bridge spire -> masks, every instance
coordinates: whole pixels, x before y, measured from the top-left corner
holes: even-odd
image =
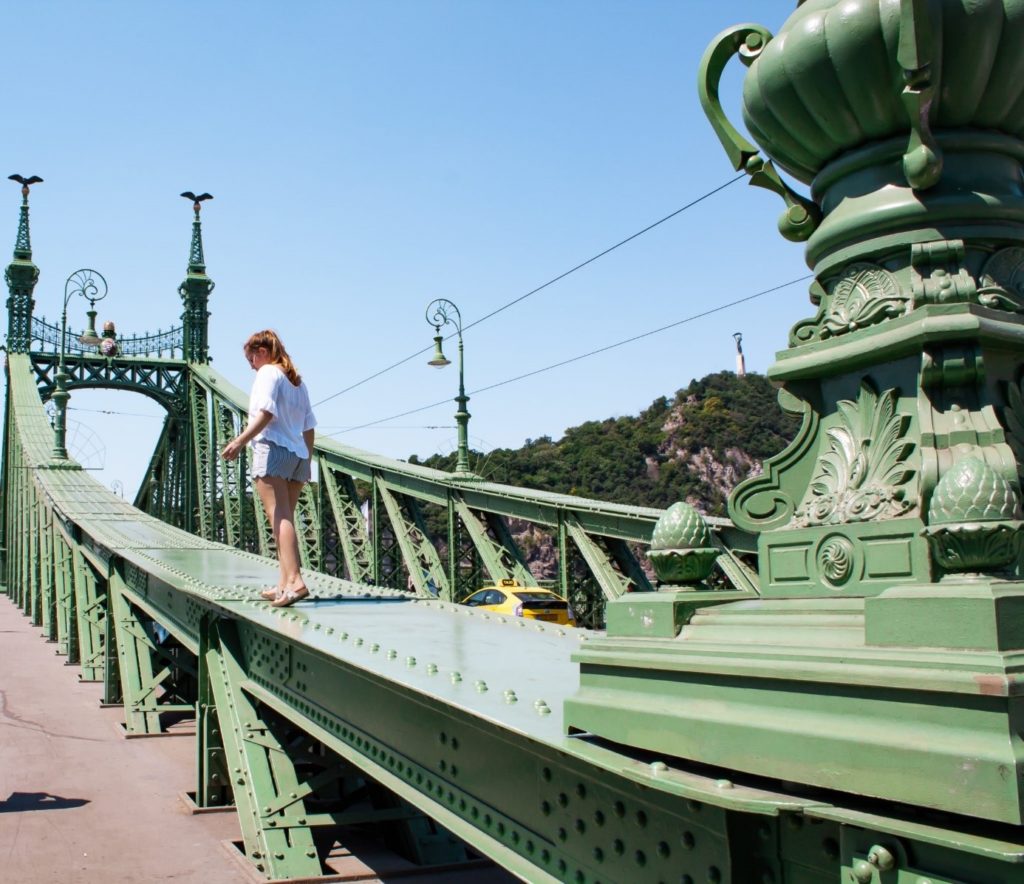
[[[33,293],[40,271],[32,261],[28,201],[31,185],[41,183],[43,179],[35,175],[28,177],[13,173],[8,178],[21,184],[22,201],[12,262],[6,268],[5,277],[10,295],[7,301],[8,317],[7,347],[10,352],[27,352],[30,346],[31,334],[31,320],[34,307]]]
[[[193,201],[194,217],[187,275],[179,289],[184,305],[183,319],[184,357],[188,361],[205,363],[209,361],[208,328],[208,298],[215,284],[207,275],[202,241],[201,216],[201,203],[214,197],[208,193],[195,194],[187,190],[180,195]]]

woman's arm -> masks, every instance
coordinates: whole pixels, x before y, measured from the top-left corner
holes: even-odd
[[[273,417],[269,411],[261,410],[258,417],[251,421],[241,433],[227,444],[221,452],[221,456],[226,460],[234,460],[245,446],[269,424]]]
[[[313,454],[315,434],[314,429],[310,429],[303,431],[303,439],[307,447],[309,454],[310,459]]]

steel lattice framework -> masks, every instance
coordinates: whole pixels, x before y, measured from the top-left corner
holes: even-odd
[[[780,232],[807,245],[816,315],[797,324],[771,373],[785,407],[804,418],[794,441],[730,496],[731,522],[707,520],[683,503],[661,512],[515,488],[427,469],[318,439],[316,480],[301,497],[297,523],[312,600],[276,610],[257,595],[277,575],[268,523],[253,494],[245,462],[223,463],[216,453],[244,424],[246,397],[208,366],[206,269],[196,195],[188,275],[182,286],[181,359],[140,350],[109,357],[65,346],[67,387],[100,386],[140,391],[165,405],[166,420],[134,507],[108,492],[58,449],[42,403],[54,390],[54,336],[33,319],[35,281],[26,177],[13,260],[6,271],[9,292],[0,530],[4,591],[124,713],[128,734],[161,734],[176,715],[197,719],[197,803],[237,808],[246,857],[268,879],[321,876],[323,851],[351,825],[369,825],[419,863],[462,861],[469,845],[528,882],[1016,884],[1024,878],[1024,740],[1021,678],[1024,602],[1024,194],[1024,78],[1018,76],[1024,0],[801,3],[778,37],[749,23],[722,32],[705,53],[699,81],[702,104],[733,164],[785,201]],[[454,603],[486,579],[533,579],[511,526],[514,519],[549,530],[559,551],[559,590],[607,630],[571,629],[486,612]],[[736,131],[719,102],[719,79],[735,55],[753,70],[745,86],[745,117],[763,152]],[[774,163],[813,188],[807,199],[780,177]],[[654,584],[637,556],[646,547],[659,575]]]
[[[247,856],[269,879],[322,874],[315,834],[350,824],[378,824],[410,856],[422,862],[456,861],[467,854],[451,833],[528,881],[657,881],[689,874],[695,879],[747,882],[771,872],[780,880],[825,881],[885,836],[912,845],[921,868],[941,867],[949,850],[936,841],[966,839],[971,866],[988,881],[1011,881],[1022,853],[996,840],[893,817],[738,779],[726,781],[720,771],[693,769],[597,740],[567,736],[562,707],[578,690],[579,672],[572,658],[595,634],[487,615],[443,601],[319,574],[309,577],[316,607],[276,610],[256,598],[256,590],[275,578],[273,560],[182,531],[125,503],[73,463],[51,460],[52,434],[28,355],[11,354],[8,361],[8,403],[5,417],[4,506],[7,593],[89,678],[103,682],[105,702],[123,703],[128,734],[159,734],[175,713],[196,713],[199,744],[196,793],[201,806],[236,805]],[[557,507],[559,500],[539,499],[534,507]],[[479,507],[485,499],[470,495],[468,506]]]

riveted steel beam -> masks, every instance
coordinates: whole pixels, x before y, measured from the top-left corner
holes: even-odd
[[[32,527],[38,540],[38,565],[40,624],[45,638],[50,641],[57,641],[57,614],[52,524],[49,511],[45,505],[38,505],[36,509],[36,524]]]
[[[317,571],[322,570],[323,555],[321,545],[321,521],[316,492],[310,483],[306,483],[302,488],[295,514],[295,529],[299,542],[300,560],[303,567]]]
[[[244,537],[242,496],[244,492],[244,479],[241,471],[245,463],[244,459],[236,458],[233,462],[218,457],[219,467],[221,505],[223,512],[224,535],[223,542],[244,549]],[[215,396],[214,403],[216,418],[216,443],[214,447],[215,454],[238,433],[239,423],[236,411]]]
[[[344,559],[344,570],[351,581],[369,584],[373,579],[373,565],[370,553],[370,543],[365,520],[361,511],[355,484],[350,475],[338,473],[323,459],[319,459],[320,486],[325,490],[338,535],[339,546]]]
[[[402,554],[410,583],[416,594],[422,597],[449,596],[450,591],[447,576],[436,549],[430,539],[417,499],[400,494],[382,482],[377,485],[378,492],[396,536],[398,546]]]
[[[50,528],[54,553],[54,568],[55,600],[58,653],[67,655],[69,663],[79,663],[75,603],[73,560],[73,553],[58,520],[53,518],[51,513]]]
[[[188,691],[183,692],[185,677],[194,678],[196,673],[192,656],[198,648],[194,635],[182,636],[187,644],[187,649],[170,639],[170,631],[158,621],[159,616],[131,584],[144,576],[136,568],[118,564],[112,571],[110,582],[111,608],[109,618],[112,622],[125,716],[125,725],[129,736],[150,735],[165,732],[161,716],[167,713],[194,713],[194,705]],[[181,626],[171,618],[162,618],[177,629]]]
[[[198,535],[208,539],[214,539],[216,533],[215,510],[214,502],[216,493],[214,486],[215,466],[213,460],[216,454],[211,434],[209,391],[203,384],[193,381],[189,385],[189,404],[191,424],[191,455],[189,459],[194,471],[190,489],[188,511],[195,514]]]
[[[652,587],[641,569],[624,544],[615,548],[616,556],[604,549],[586,533],[574,515],[570,513],[565,518],[566,529],[595,578],[605,598],[610,599],[630,591],[650,591]]]
[[[102,681],[107,656],[105,644],[106,640],[107,599],[106,582],[87,559],[76,543],[72,548],[74,575],[75,609],[81,674],[82,681]]]
[[[470,538],[491,580],[497,582],[503,579],[515,579],[523,585],[533,585],[535,581],[503,518],[496,514],[475,512],[467,506],[461,493],[452,491],[451,495],[452,503],[459,518]]]
[[[95,354],[85,355],[65,354],[65,370],[69,377],[66,386],[68,390],[87,388],[120,389],[140,393],[158,402],[169,412],[175,411],[184,393],[187,375],[187,364],[179,360],[159,359],[141,357],[108,359]],[[33,351],[30,356],[40,396],[45,402],[52,394],[59,360],[58,354]]]
[[[215,619],[207,615],[201,618],[198,639],[197,668],[196,734],[197,783],[195,799],[197,806],[206,808],[228,806],[234,803],[232,784],[220,721],[217,711],[217,702],[211,682],[211,663],[214,663],[214,677],[221,677],[218,654],[218,638],[215,632]]]
[[[301,798],[295,800],[300,806],[286,826],[278,825],[284,814],[273,809],[283,796],[298,794],[299,783],[293,763],[284,748],[261,719],[257,708],[244,689],[246,683],[236,625],[229,620],[218,620],[210,626],[209,640],[204,643],[205,669],[216,708],[246,855],[259,871],[271,878],[319,876],[322,870]]]

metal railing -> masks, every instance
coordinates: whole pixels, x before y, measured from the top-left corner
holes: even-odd
[[[183,352],[184,337],[182,325],[166,330],[159,330],[154,333],[135,334],[116,337],[118,354],[122,356],[135,356],[180,358]],[[60,351],[61,330],[59,324],[50,324],[46,319],[32,316],[30,350],[51,350],[55,353]],[[66,329],[64,345],[64,352],[68,354],[99,355],[95,344],[83,344],[73,329]]]

